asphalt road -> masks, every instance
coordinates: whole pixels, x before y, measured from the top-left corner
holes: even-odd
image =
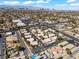
[[[47,23],[46,24],[45,23],[41,25],[40,26],[38,25],[39,27],[43,25],[43,26],[46,26],[55,30],[59,33],[63,34],[65,36],[69,37],[69,38],[73,39],[75,41],[79,42],[79,39],[76,38],[72,36],[61,31],[59,31],[58,29],[55,29],[55,27],[54,26],[55,24],[47,24]],[[26,56],[29,54],[29,51],[27,45],[26,46],[20,35],[18,34],[18,37],[20,42],[22,46],[25,47],[26,50],[24,52]],[[0,47],[2,47],[1,39],[0,39]],[[3,50],[0,48],[0,50]],[[2,51],[0,51],[1,54]],[[44,24],[45,24],[45,25]],[[2,58],[1,59],[2,59]]]
[[[4,49],[2,48],[4,48],[3,39],[4,38],[0,37],[0,59],[5,59],[4,53]],[[1,35],[0,34],[0,36],[1,36]]]
[[[0,38],[0,59],[4,58],[2,56],[2,38]]]
[[[46,23],[46,25],[43,25],[53,29],[57,32],[63,34],[63,35],[68,37],[78,42],[79,42],[79,39],[76,38],[68,34],[58,30],[59,29],[56,29],[54,25]]]
[[[28,46],[24,40],[23,40],[19,31],[17,32],[17,36],[20,42],[21,46],[25,48],[24,53],[26,57],[29,56],[30,57],[32,52],[30,51]]]

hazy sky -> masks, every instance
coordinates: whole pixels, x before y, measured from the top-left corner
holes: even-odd
[[[47,8],[51,8],[52,10],[52,8],[56,9],[60,9],[73,10],[79,10],[79,0],[0,0],[0,5],[20,5],[31,6],[42,7]]]

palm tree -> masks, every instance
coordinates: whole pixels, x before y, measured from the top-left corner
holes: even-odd
[[[69,48],[66,48],[66,53],[69,55],[73,54],[72,53]]]
[[[61,48],[63,48],[63,45],[60,45]]]

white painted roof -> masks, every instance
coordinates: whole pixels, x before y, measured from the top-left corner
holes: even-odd
[[[19,22],[18,21],[17,26],[25,26],[25,24],[21,22]]]

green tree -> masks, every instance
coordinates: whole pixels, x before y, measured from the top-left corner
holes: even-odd
[[[63,59],[63,57],[58,57],[60,58],[56,58],[59,59]]]
[[[3,24],[4,22],[4,20],[0,20],[0,24]]]
[[[66,53],[69,55],[73,54],[72,53],[69,48],[66,48]]]

